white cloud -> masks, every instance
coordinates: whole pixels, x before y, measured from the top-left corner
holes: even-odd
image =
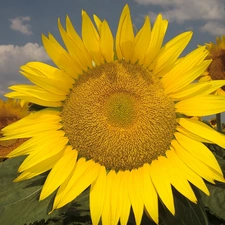
[[[217,22],[209,22],[207,23],[200,28],[203,32],[207,32],[212,34],[213,35],[218,36],[225,35],[225,28],[224,24]]]
[[[182,2],[182,0],[135,0],[137,3],[145,5],[150,5],[148,4],[157,5],[168,5],[177,4]]]
[[[7,45],[0,45],[0,94],[1,96],[7,92],[7,87],[16,83],[24,83],[28,81],[21,75],[20,76],[19,70],[20,66],[28,62],[29,61],[39,61],[46,62],[50,60],[50,59],[46,53],[43,46],[41,46],[36,43],[27,43],[27,44],[23,46]]]
[[[167,19],[171,22],[182,23],[190,21],[201,21],[207,23],[200,29],[203,31],[208,32],[214,35],[219,35],[224,34],[225,25],[221,26],[224,24],[225,16],[225,0],[197,0],[199,1],[193,0],[139,0],[135,0],[137,3],[145,5],[154,6],[160,7],[163,18]],[[150,10],[149,15],[155,17],[155,13]],[[211,27],[215,31],[210,30]],[[214,24],[214,27],[211,25]]]
[[[193,0],[139,0],[135,0],[137,3],[147,5],[151,5],[160,6],[162,9],[161,13],[162,11],[163,16],[171,21],[175,21],[179,23],[181,23],[187,20],[220,20],[225,19],[225,2],[222,0],[197,0],[199,1]]]
[[[31,26],[27,23],[25,22],[29,22],[31,20],[30,17],[26,16],[27,17],[17,17],[9,20],[11,21],[10,28],[13,30],[21,32],[23,34],[27,35],[31,35],[34,33],[31,30]]]

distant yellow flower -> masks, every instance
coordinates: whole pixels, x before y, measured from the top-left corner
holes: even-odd
[[[10,124],[15,122],[24,117],[28,115],[28,105],[23,103],[23,100],[22,102],[17,100],[8,99],[7,101],[4,101],[0,99],[0,130]],[[23,142],[28,139],[14,139],[10,140],[0,141],[0,158],[7,158],[7,154],[16,148],[23,143]],[[1,134],[0,132],[0,136],[1,138]]]
[[[207,52],[204,47],[198,48],[179,60],[178,57],[191,39],[192,32],[181,33],[163,46],[162,45],[168,23],[159,14],[152,29],[149,17],[146,18],[142,28],[134,35],[130,12],[127,4],[122,11],[115,40],[106,21],[94,16],[96,29],[86,12],[82,11],[82,40],[78,35],[68,17],[66,19],[66,30],[58,20],[59,30],[67,50],[63,49],[51,34],[47,37],[43,36],[44,47],[58,68],[38,62],[31,62],[21,67],[22,74],[35,84],[33,85],[17,85],[9,87],[15,91],[5,95],[26,100],[49,108],[38,111],[3,129],[5,140],[16,138],[31,138],[11,153],[10,157],[28,155],[19,168],[20,174],[16,181],[28,179],[46,171],[50,170],[40,196],[40,201],[57,190],[52,210],[62,207],[74,199],[90,186],[90,211],[93,225],[99,224],[100,218],[103,225],[127,224],[131,206],[134,213],[136,224],[140,224],[144,209],[153,220],[158,224],[158,196],[173,215],[175,213],[172,186],[194,203],[198,201],[190,185],[190,182],[208,195],[209,193],[203,179],[214,184],[214,180],[225,181],[220,168],[213,154],[202,142],[215,143],[225,148],[225,136],[219,133],[199,120],[200,117],[225,111],[225,97],[211,94],[220,87],[225,85],[225,81],[212,81],[200,83],[193,83],[206,69],[212,61],[205,59]]]
[[[206,47],[209,52],[209,54],[207,57],[207,59],[212,59],[212,61],[208,68],[207,69],[203,74],[203,75],[200,80],[200,81],[219,80],[225,80],[225,36],[220,37],[222,38],[217,37],[216,40],[216,44],[215,44],[211,42],[206,44]],[[217,94],[225,96],[225,85],[223,86],[217,90]]]

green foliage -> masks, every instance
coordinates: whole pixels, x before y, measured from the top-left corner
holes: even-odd
[[[210,184],[207,184],[207,186],[210,192],[210,196],[206,196],[206,195],[202,193],[202,200],[204,204],[204,206],[208,208],[211,214],[212,214],[224,220],[225,220],[225,184],[218,186]]]
[[[203,205],[200,200],[199,200],[197,204],[191,202],[186,198],[175,190],[174,191],[174,199],[175,209],[176,211],[174,216],[166,209],[161,207],[160,212],[160,218],[162,222],[161,224],[164,225],[208,225],[208,221],[206,213]],[[195,193],[197,197],[199,194],[197,190],[196,189]]]
[[[40,193],[42,187],[48,173],[46,173],[25,181],[17,182],[12,182],[18,175],[17,171],[19,166],[24,159],[24,157],[18,157],[13,159],[9,159],[4,162],[0,163],[0,224],[9,225],[84,225],[91,224],[91,220],[89,210],[89,189],[85,190],[81,195],[76,198],[76,201],[72,202],[61,209],[55,211],[49,215],[48,214],[51,209],[55,193],[43,201],[38,200]],[[211,213],[208,215],[213,215],[217,218],[225,220],[225,184],[221,183],[214,185],[206,183],[212,195],[208,196],[194,188],[198,201],[197,205],[191,202],[174,189],[174,200],[176,212],[175,217],[167,210],[163,204],[159,203],[159,225],[220,225],[222,222],[208,222],[206,211]],[[225,161],[222,157],[217,155],[211,145],[210,148],[214,153],[223,171],[225,171]],[[149,219],[145,214],[142,220],[142,225],[154,225],[155,223]],[[135,225],[135,220],[132,211],[127,225]]]
[[[208,183],[207,182],[207,186],[210,192],[210,196],[207,196],[203,193],[201,193],[202,200],[204,205],[210,212],[212,214],[221,219],[225,220],[225,184],[217,182],[216,185],[215,185]],[[221,157],[216,154],[215,155],[217,159],[223,172],[224,174],[225,172],[225,160]]]
[[[159,202],[159,225],[209,225],[206,213],[203,205],[200,200],[197,204],[191,202],[186,198],[174,189],[173,190],[174,197],[175,211],[175,215],[172,215],[169,211],[163,204],[163,203]],[[142,221],[141,225],[157,225],[145,215],[144,215],[142,219]],[[132,211],[129,220],[130,224],[135,225],[135,221]],[[199,194],[197,190],[196,191],[196,195],[198,196]]]
[[[82,225],[86,224],[90,224],[89,203],[89,190],[84,191],[76,200],[76,201],[69,204],[61,210],[56,210],[49,215],[48,214],[51,210],[52,205],[54,198],[54,193],[50,196],[42,201],[38,200],[40,193],[42,187],[46,178],[47,174],[43,174],[28,180],[23,181],[19,182],[12,182],[18,175],[17,171],[19,166],[24,159],[24,157],[16,157],[18,158],[9,159],[4,162],[0,163],[0,225],[28,225],[32,224],[37,225],[42,225],[47,224],[51,225],[55,224],[62,225],[62,224],[69,225],[74,225],[78,224]]]
[[[50,216],[48,213],[51,209],[51,207],[53,196],[39,202],[38,197],[45,179],[45,175],[38,176],[32,179],[20,182],[12,182],[18,176],[17,171],[18,167],[21,163],[24,157],[18,157],[13,159],[9,159],[2,163],[0,163],[0,224],[9,225],[20,225],[32,223],[39,220],[52,218],[58,212],[54,211]]]

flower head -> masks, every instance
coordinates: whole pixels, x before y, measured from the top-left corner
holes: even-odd
[[[200,80],[200,81],[219,80],[225,80],[225,36],[221,36],[221,38],[217,37],[216,39],[216,43],[215,44],[211,42],[206,44],[206,47],[209,53],[207,57],[207,59],[211,59],[212,61],[208,68],[207,69],[203,74],[203,75]],[[225,85],[223,86],[217,90],[217,94],[225,96]]]
[[[28,115],[28,104],[21,101],[9,99],[6,101],[4,101],[0,99],[0,130],[7,126],[8,125],[15,122],[24,117]],[[16,148],[26,140],[23,139],[12,139],[14,140],[10,140],[0,141],[0,158],[7,158],[7,154],[9,153]],[[1,133],[0,136],[2,136]]]
[[[225,85],[225,81],[210,81],[202,83],[193,83],[206,69],[212,60],[204,60],[208,54],[204,47],[200,47],[182,58],[178,57],[191,39],[192,32],[182,33],[162,46],[168,23],[160,14],[151,29],[149,16],[146,18],[142,27],[135,36],[128,5],[123,8],[115,39],[107,22],[94,16],[96,28],[86,12],[82,11],[82,40],[78,35],[68,17],[66,19],[66,30],[58,20],[59,30],[67,50],[63,49],[50,33],[48,37],[43,36],[44,47],[58,68],[38,62],[31,62],[21,67],[21,73],[35,85],[17,85],[9,87],[14,91],[6,95],[33,102],[49,108],[38,111],[3,129],[5,140],[16,138],[31,138],[9,154],[11,156],[28,155],[19,168],[20,174],[16,181],[28,179],[46,171],[50,170],[40,196],[41,201],[58,188],[52,210],[62,207],[74,199],[90,186],[90,210],[93,225],[101,220],[104,225],[121,223],[121,225],[127,224],[131,206],[134,213],[136,224],[140,224],[144,209],[153,220],[158,224],[158,196],[173,215],[175,213],[172,186],[194,203],[197,199],[189,183],[193,184],[207,194],[210,194],[203,180],[214,183],[214,180],[224,181],[221,170],[212,153],[203,143],[215,143],[225,148],[225,137],[200,121],[198,117],[214,114],[225,110],[225,97],[211,94],[220,87]]]

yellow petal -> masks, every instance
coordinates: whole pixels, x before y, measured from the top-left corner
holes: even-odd
[[[189,168],[187,164],[180,159],[176,153],[173,147],[172,146],[170,151],[169,149],[166,153],[166,155],[169,159],[172,165],[174,165],[175,168],[179,168],[179,171],[180,169],[182,173],[184,178],[204,192],[207,195],[209,195],[209,192],[202,178],[196,173],[191,169]]]
[[[169,96],[169,93],[181,91],[180,90],[183,88],[188,85],[201,75],[207,68],[211,62],[208,60],[187,71],[187,72],[182,71],[182,69],[180,66],[180,71],[176,73],[172,74],[170,70],[169,75],[172,75],[171,76],[169,81],[167,78],[169,77],[167,77],[168,75],[165,75],[161,80],[165,89],[165,91]],[[192,60],[188,62],[192,62]],[[165,80],[167,79],[167,81]]]
[[[213,170],[204,163],[203,163],[195,157],[193,156],[187,151],[175,140],[174,139],[171,143],[175,150],[177,154],[181,159],[182,161],[188,165],[188,167],[198,174],[200,176],[206,180],[214,184],[215,183],[214,180],[223,181],[223,179],[221,175],[217,172]]]
[[[168,209],[174,216],[175,213],[174,202],[173,195],[170,182],[168,175],[168,171],[164,168],[163,160],[160,160],[164,157],[162,156],[161,156],[157,159],[159,160],[153,160],[150,167],[150,175],[154,186],[158,194],[162,201]]]
[[[103,208],[102,213],[102,224],[104,225],[111,224],[112,219],[111,202],[112,201],[111,196],[112,190],[113,192],[112,185],[116,176],[116,174],[114,170],[110,170],[108,174],[107,173],[106,181],[106,185],[105,196]]]
[[[130,171],[125,170],[127,171],[121,171],[122,180],[121,178],[122,184],[120,188],[121,188],[121,200],[122,198],[121,205],[120,223],[122,225],[127,225],[129,217],[131,204],[128,192],[129,187],[128,186],[128,180],[130,175]]]
[[[71,173],[76,163],[78,153],[75,149],[74,151],[71,146],[67,146],[65,151],[67,151],[65,153],[61,158],[54,166],[48,175],[43,186],[40,196],[40,200],[42,200],[47,197],[59,187],[67,178]]]
[[[201,65],[203,61],[206,57],[208,53],[207,52],[205,49],[205,47],[200,47],[202,48],[198,48],[179,60],[178,61],[170,71],[165,74],[161,80],[163,84],[165,89],[168,90],[167,92],[173,92],[172,90],[170,91],[170,86],[173,87],[171,85],[176,85],[176,82],[181,79],[187,79],[186,76],[190,76],[189,74],[194,73],[191,71],[194,71],[201,68]],[[204,72],[208,65],[208,64],[207,64],[203,70]],[[194,78],[196,77],[192,78],[190,79],[192,80],[196,79]],[[182,89],[183,87],[179,88]],[[192,81],[188,82],[191,83],[191,82]],[[183,80],[182,83],[184,82]],[[185,86],[188,84],[184,85]]]
[[[20,172],[24,171],[42,161],[46,159],[49,159],[59,152],[63,150],[66,145],[68,141],[68,139],[63,135],[65,134],[64,131],[58,131],[58,133],[62,135],[58,139],[58,135],[54,135],[50,136],[48,141],[44,143],[39,143],[36,147],[30,154],[23,162],[20,166],[18,170]],[[54,146],[54,148],[51,147]]]
[[[116,36],[116,47],[117,57],[119,60],[123,58],[127,61],[129,61],[131,57],[131,52],[133,44],[134,36],[133,28],[131,19],[130,12],[128,5],[125,5],[125,6],[121,14],[117,31]]]
[[[44,160],[42,161],[30,168],[21,173],[14,181],[15,182],[17,182],[32,178],[49,170],[53,167],[56,163],[63,155],[63,151],[60,152],[53,156],[49,159]]]
[[[5,97],[10,98],[22,100],[26,102],[30,102],[40,105],[48,107],[58,107],[62,106],[62,102],[55,99],[54,101],[44,100],[40,99],[38,96],[39,93],[44,97],[45,94],[49,94],[49,93],[42,89],[34,86],[32,87],[36,87],[33,89],[30,84],[26,86],[31,86],[28,89],[32,89],[33,90],[32,95],[28,95],[29,91],[28,91],[26,87],[24,90],[24,85],[21,89],[21,85],[20,87],[15,87],[20,85],[16,85],[14,86],[9,87],[9,89],[17,89],[20,91],[15,91],[8,93],[4,95]],[[64,98],[65,100],[65,97],[61,97]],[[59,100],[61,98],[60,96]],[[52,97],[54,98],[53,95]]]
[[[133,45],[134,35],[132,23],[131,18],[129,12],[126,17],[125,16],[124,21],[121,28],[121,35],[119,40],[119,44],[121,49],[122,54],[125,60],[126,61],[128,62],[130,60],[131,56],[131,52]]]
[[[1,139],[3,140],[7,140],[21,138],[28,138],[46,131],[55,131],[61,128],[63,126],[60,124],[61,118],[59,115],[61,113],[56,110],[52,109],[45,109],[38,112],[30,114],[29,115],[14,123],[13,123],[2,129],[2,133],[3,132],[5,137]]]
[[[135,37],[132,51],[131,58],[131,63],[133,64],[142,59],[143,59],[144,56],[147,50],[147,46],[149,45],[151,36],[151,26],[149,17],[147,16],[144,23],[142,27]]]
[[[157,56],[158,55],[163,42],[164,37],[167,29],[168,23],[168,21],[162,19],[162,15],[160,13],[157,17],[152,30],[151,35],[150,43],[144,59],[142,60],[144,61],[140,61],[140,64],[143,64],[144,67],[148,67]]]
[[[209,95],[205,96],[199,96],[184,100],[179,102],[175,105],[176,111],[177,112],[184,114],[188,116],[207,116],[223,112],[225,111],[225,96],[212,95]]]
[[[58,25],[60,33],[65,45],[69,52],[71,57],[76,65],[81,70],[87,71],[88,67],[88,66],[90,62],[87,62],[86,59],[85,52],[83,52],[83,48],[79,46],[77,46],[77,42],[76,44],[73,39],[69,36],[62,26],[60,21],[58,18]],[[81,74],[82,72],[80,71],[80,72]],[[91,59],[90,60],[91,62]]]
[[[158,75],[159,77],[161,72],[165,73],[164,70],[169,67],[175,63],[177,59],[185,48],[189,42],[192,36],[192,32],[184,32],[174,38],[165,44],[163,48],[161,49],[159,54],[156,60],[155,59],[156,62],[153,69],[153,73]]]
[[[182,168],[177,168],[172,162],[174,161],[169,159],[171,158],[169,157],[162,157],[161,159],[164,166],[164,169],[166,169],[168,176],[168,180],[169,178],[170,182],[177,190],[178,191],[191,201],[195,203],[197,202],[196,196],[195,195],[187,180],[183,174]],[[167,156],[170,156],[168,153]],[[168,151],[170,151],[169,149]]]
[[[100,47],[101,53],[104,58],[108,63],[113,61],[114,59],[114,42],[112,33],[109,26],[108,27],[108,23],[104,20],[101,27],[100,40]]]
[[[212,81],[211,77],[207,75],[204,75],[205,73],[208,74],[208,72],[204,72],[203,74],[204,76],[198,79],[200,80],[197,81],[202,82]]]
[[[99,174],[97,178],[93,184],[92,182],[90,193],[90,211],[92,223],[94,225],[98,225],[99,223],[100,218],[102,214],[103,209],[103,205],[105,197],[106,185],[106,171],[104,166],[101,166]]]
[[[212,128],[202,122],[195,120],[185,118],[181,118],[177,120],[180,125],[189,131],[197,135],[214,143],[217,144],[223,148],[225,148],[225,135],[222,134],[216,131]]]
[[[89,53],[84,45],[83,41],[81,39],[74,28],[68,16],[66,18],[66,28],[68,36],[70,37],[72,41],[73,49],[71,49],[69,50],[74,51],[74,54],[78,55],[80,60],[81,64],[85,66],[86,64],[86,68],[92,68],[92,61],[91,57]],[[86,71],[85,67],[82,68]],[[72,52],[71,53],[72,55]]]
[[[60,102],[58,103],[59,107],[61,105],[60,101],[62,101],[66,99],[66,95],[59,95],[51,93],[47,90],[47,91],[43,89],[40,87],[33,85],[26,85],[21,84],[19,85],[15,85],[8,87],[12,90],[19,92],[28,96],[32,96],[38,99],[48,102]]]
[[[102,22],[97,15],[94,14],[93,17],[96,25],[99,32],[100,34],[101,32]]]
[[[150,177],[150,165],[148,164],[144,164],[143,168],[141,168],[143,174],[142,185],[141,185],[143,197],[143,201],[146,209],[148,213],[151,217],[153,221],[157,224],[159,219],[158,216],[158,196],[155,188]]]
[[[75,169],[78,167],[78,168],[85,164],[86,162],[85,158],[83,158],[83,157],[79,159],[75,165],[71,173],[67,178],[60,186],[61,187],[59,187],[54,200],[53,207],[51,212],[48,213],[50,213],[55,209],[60,208],[59,203],[60,205],[61,200],[62,200],[66,190],[69,184],[71,188],[71,179],[74,174]]]
[[[22,74],[26,77],[33,83],[50,92],[57,95],[67,95],[72,87],[74,83],[74,79],[68,76],[60,70],[49,65],[39,62],[30,62],[25,65],[20,67],[21,71],[21,75]]]
[[[54,138],[57,140],[62,137],[63,137],[62,133],[57,131],[51,131],[53,130],[45,132],[44,132],[33,137],[26,141],[21,145],[14,150],[8,154],[8,157],[14,157],[18,156],[32,154],[30,153],[38,151],[44,147],[44,146],[48,148],[49,146],[48,141],[50,138]]]
[[[225,81],[216,80],[214,81],[198,83],[192,83],[188,85],[182,89],[177,92],[168,94],[172,99],[176,101],[178,100],[182,100],[190,98],[197,96],[201,96],[209,94],[214,92],[219,88],[224,85],[225,85]]]
[[[63,192],[60,200],[57,206],[57,208],[59,208],[65,205],[73,200],[79,195],[89,186],[93,183],[98,176],[100,168],[100,165],[91,160],[90,160],[80,165],[77,163],[74,172],[73,170],[73,174],[70,179],[66,186],[66,187],[61,185],[59,189],[59,191],[62,186],[62,192]],[[80,158],[78,161],[79,162]]]
[[[100,65],[103,61],[100,52],[100,40],[99,35],[94,26],[91,20],[85,11],[82,11],[82,36],[83,42],[86,48],[89,52],[96,65]]]
[[[114,180],[113,181],[112,185],[111,198],[111,211],[112,215],[111,220],[111,225],[117,225],[119,220],[119,218],[121,214],[122,209],[121,206],[122,200],[123,202],[122,190],[121,188],[123,184],[122,183],[122,174],[120,170],[116,175]]]
[[[221,88],[219,88],[216,92],[218,95],[225,96],[225,91]]]
[[[209,143],[213,144],[214,143],[204,138],[200,137],[200,136],[193,133],[181,126],[177,126],[176,129],[178,131],[188,137],[190,137],[190,138],[199,142]]]
[[[42,35],[42,41],[46,51],[54,63],[63,71],[64,71],[70,76],[74,78],[77,78],[80,73],[82,73],[82,71],[75,63],[69,53],[64,50],[51,34],[49,34],[49,38],[45,37],[47,36]]]
[[[184,148],[193,155],[193,156],[215,170],[223,176],[221,169],[217,161],[212,153],[205,145],[200,142],[194,140],[180,133],[177,132],[174,134],[177,140],[183,148]]]
[[[141,224],[141,221],[143,213],[143,209],[144,205],[142,197],[142,193],[140,190],[140,184],[142,183],[143,175],[139,169],[133,169],[130,173],[129,180],[128,178],[128,183],[129,195],[135,218],[136,225],[137,224]]]

